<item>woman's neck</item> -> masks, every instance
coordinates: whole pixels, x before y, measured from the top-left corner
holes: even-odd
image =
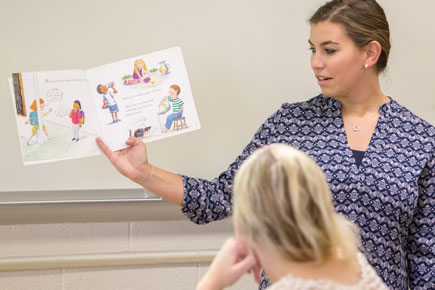
[[[341,109],[342,115],[351,115],[357,117],[362,117],[373,112],[378,111],[379,107],[383,104],[388,102],[389,98],[384,95],[381,90],[378,79],[371,87],[365,89],[350,93],[348,95],[336,98],[341,104]]]

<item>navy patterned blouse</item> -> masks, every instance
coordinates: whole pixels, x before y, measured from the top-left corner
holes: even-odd
[[[435,289],[435,202],[434,198],[435,184],[435,128],[393,100],[380,106],[380,117],[360,166],[356,165],[352,150],[349,148],[341,114],[341,103],[333,99],[320,95],[305,102],[290,104],[286,103],[262,124],[252,140],[227,170],[211,181],[183,176],[185,194],[182,210],[187,217],[199,224],[206,223],[224,218],[232,213],[231,205],[233,176],[241,164],[253,151],[266,144],[275,143],[286,143],[304,151],[316,160],[325,173],[332,193],[335,209],[357,224],[361,230],[361,240],[367,259],[391,289]],[[264,277],[260,289],[265,287],[269,284]]]

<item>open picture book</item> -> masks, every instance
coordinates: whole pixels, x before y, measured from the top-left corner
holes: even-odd
[[[131,58],[86,70],[69,70],[13,73],[9,81],[14,105],[23,161],[26,165],[91,156],[102,154],[94,140],[99,135],[112,151],[126,149],[125,141],[131,136],[137,137],[145,143],[192,131],[200,128],[199,122],[186,69],[180,47],[160,51]]]

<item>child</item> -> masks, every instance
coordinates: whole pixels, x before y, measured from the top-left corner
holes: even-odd
[[[134,70],[132,78],[132,80],[126,80],[124,81],[124,85],[130,84],[134,84],[138,83],[142,81],[147,84],[151,79],[145,63],[142,59],[139,59],[135,61],[134,66]]]
[[[73,133],[73,137],[72,141],[74,141],[78,142],[79,140],[79,130],[84,122],[84,114],[82,110],[81,109],[81,104],[79,100],[75,100],[73,104],[73,108],[69,114],[69,118],[71,118],[72,122]]]
[[[234,283],[246,272],[253,270],[258,283],[261,266],[272,283],[270,290],[287,289],[388,289],[357,248],[357,240],[354,225],[333,210],[329,188],[322,170],[308,155],[287,145],[281,144],[274,144],[259,150],[246,160],[235,177],[234,188],[234,215],[233,220],[237,238],[227,240],[206,274],[198,285],[197,289],[221,289]]]
[[[118,118],[117,114],[119,110],[114,96],[117,92],[117,91],[114,87],[114,86],[113,82],[107,86],[100,84],[97,87],[97,91],[99,94],[103,94],[103,104],[102,109],[110,108],[109,109],[112,117],[113,123],[119,122],[122,120],[118,119]]]
[[[37,111],[37,104],[35,99],[30,106],[31,111],[29,114],[29,119],[24,123],[26,124],[30,123],[32,126],[32,133],[27,142],[27,145],[30,145],[32,138],[35,136],[39,129],[39,121]],[[41,114],[41,118],[49,114],[52,111],[51,107],[47,112],[44,113],[43,111],[45,107],[45,103],[43,99],[39,99],[40,105]],[[42,128],[44,132],[48,139],[48,134],[45,125],[43,125]]]
[[[169,96],[164,97],[161,101],[161,104],[165,102],[167,100],[173,103],[172,104],[173,113],[168,116],[166,122],[165,127],[160,131],[163,133],[167,133],[170,128],[171,128],[172,124],[173,121],[181,117],[183,112],[184,107],[184,103],[179,97],[179,95],[181,91],[180,87],[177,85],[171,85],[169,89]]]

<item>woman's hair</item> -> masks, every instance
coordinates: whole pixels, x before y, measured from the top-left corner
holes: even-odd
[[[34,100],[31,105],[30,108],[32,111],[37,111],[37,105],[36,100]],[[40,104],[44,104],[44,100],[43,99],[39,99]]]
[[[309,20],[310,24],[316,24],[320,22],[327,21],[334,23],[342,24],[345,28],[350,39],[359,47],[363,47],[372,41],[378,41],[382,48],[382,50],[376,66],[378,73],[382,72],[386,68],[391,47],[389,24],[383,9],[375,0],[333,0],[326,3],[315,12]]]
[[[308,155],[287,145],[279,144],[273,144],[258,150],[243,163],[235,178],[234,191],[234,225],[246,236],[248,243],[253,242],[262,247],[273,251],[285,257],[295,261],[324,261],[332,257],[336,257],[346,259],[355,255],[358,245],[356,234],[356,226],[334,211],[331,200],[331,195],[323,171]]]

